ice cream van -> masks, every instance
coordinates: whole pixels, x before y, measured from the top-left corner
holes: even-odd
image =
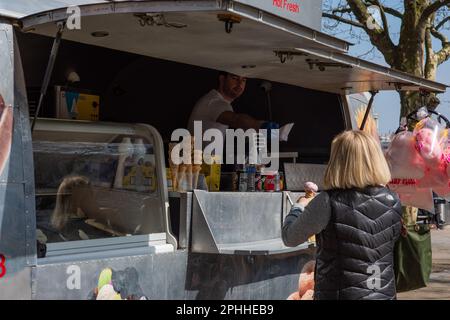
[[[302,194],[303,181],[320,181],[328,158],[332,138],[341,131],[359,127],[367,109],[364,93],[385,90],[422,90],[445,93],[446,85],[423,79],[349,56],[349,43],[321,33],[321,0],[260,1],[253,0],[117,1],[85,0],[0,0],[0,93],[4,99],[0,115],[0,299],[285,299],[298,290],[299,273],[307,262],[314,259],[315,245],[310,241],[292,249],[284,246],[281,237],[282,222],[290,209],[292,200]],[[233,108],[259,118],[268,118],[268,98],[270,94],[272,119],[280,123],[295,123],[287,142],[279,143],[285,177],[285,189],[279,192],[233,192],[221,183],[220,191],[195,190],[177,193],[168,186],[168,146],[174,129],[186,127],[189,114],[198,98],[215,86],[218,70],[248,77],[247,90]],[[271,82],[271,92],[261,90],[261,82]]]

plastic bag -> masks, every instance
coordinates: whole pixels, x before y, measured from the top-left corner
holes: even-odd
[[[396,283],[396,288],[397,292],[404,292],[426,287],[432,270],[432,259],[431,234],[428,225],[413,225],[411,226],[405,226],[405,235],[400,237],[398,241],[396,242],[394,252],[394,268]]]
[[[444,158],[443,161],[445,164],[445,169],[448,177],[450,178],[450,145],[447,144],[446,149],[445,147],[443,158]]]
[[[404,192],[397,192],[401,201],[402,205],[407,206],[412,206],[418,208],[420,208],[433,213],[435,212],[434,207],[434,202],[433,197],[432,190],[428,188],[428,189],[417,188],[415,192],[408,193]]]
[[[407,193],[415,193],[418,187],[419,180],[415,179],[397,179],[397,178],[391,180],[388,185],[389,189],[397,193],[402,193],[400,192]]]
[[[423,177],[425,173],[425,164],[421,156],[415,146],[416,141],[413,132],[404,131],[395,135],[386,153],[386,159],[390,167],[392,178],[407,179],[419,179]]]
[[[440,166],[433,168],[428,167],[425,172],[425,174],[423,178],[419,180],[418,185],[418,187],[423,188],[430,188],[434,189],[439,188],[444,188],[447,186],[448,182],[448,177],[445,165],[441,164],[438,165]]]
[[[413,133],[416,140],[416,147],[426,164],[432,168],[437,167],[444,161],[444,151],[447,147],[448,131],[434,119],[428,117],[418,122]]]

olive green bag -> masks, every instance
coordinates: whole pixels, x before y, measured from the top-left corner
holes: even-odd
[[[396,281],[396,286],[397,292],[401,292],[413,290],[426,287],[431,273],[432,265],[432,260],[431,237],[430,229],[428,224],[418,224],[404,216],[406,222],[403,226],[401,235],[395,245],[394,258],[394,266]]]

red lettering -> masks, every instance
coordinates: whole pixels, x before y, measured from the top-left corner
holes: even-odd
[[[0,279],[4,277],[6,273],[6,268],[5,264],[6,260],[5,256],[2,254],[0,254]]]
[[[298,4],[289,2],[289,0],[273,0],[273,6],[295,13],[299,13],[300,12],[300,8]]]
[[[273,0],[273,5],[277,7],[280,7],[281,9],[282,5],[282,0]]]

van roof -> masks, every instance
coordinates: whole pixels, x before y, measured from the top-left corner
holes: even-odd
[[[0,16],[8,18],[20,19],[30,15],[57,9],[66,8],[73,5],[85,5],[97,3],[110,3],[109,1],[93,0],[17,0],[13,1],[9,0],[0,0]]]
[[[257,78],[289,84],[322,91],[347,94],[375,90],[426,90],[436,92],[445,92],[447,85],[418,77],[346,55],[348,43],[253,7],[231,1],[204,0],[200,1],[123,1],[117,2],[78,0],[69,3],[81,5],[82,23],[81,30],[67,30],[62,37],[67,40],[129,52],[151,57],[235,73],[252,78]],[[23,30],[47,36],[54,37],[57,29],[55,22],[67,20],[67,0],[49,1],[27,0],[20,3],[29,2],[38,8],[38,3],[50,3],[47,7],[62,8],[27,16],[20,20]],[[235,23],[231,33],[226,33],[223,22],[219,17],[224,14],[233,16],[240,23]],[[93,31],[107,32],[107,37],[93,37]],[[0,9],[5,7],[6,0],[0,0]],[[15,8],[12,2],[8,8]]]
[[[184,0],[172,1],[114,0],[24,0],[17,1],[5,0],[0,0],[0,17],[11,18],[19,20],[26,18],[30,18],[29,23],[33,24],[37,22],[42,18],[52,17],[54,21],[60,19],[66,20],[68,16],[67,11],[68,6],[79,6],[82,12],[83,16],[124,12],[140,12],[144,13],[151,12],[196,12],[215,11],[225,13],[231,13],[257,20],[276,28],[285,30],[311,41],[317,45],[339,51],[348,51],[350,43],[326,34],[287,19],[278,15],[276,11],[270,12],[264,11],[247,4],[229,0]]]

